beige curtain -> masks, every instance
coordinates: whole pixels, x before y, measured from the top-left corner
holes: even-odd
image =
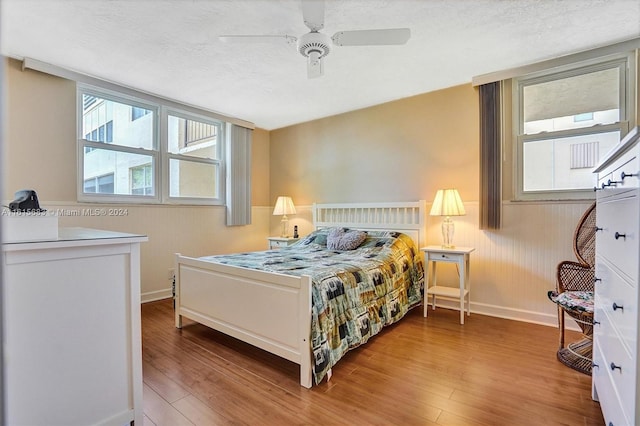
[[[501,223],[501,144],[500,97],[500,82],[494,82],[479,86],[480,116],[480,186],[479,225],[480,229],[500,229]]]
[[[226,208],[227,212],[226,217],[227,226],[234,226],[251,224],[251,158],[252,130],[232,124],[228,124],[227,130],[226,165],[227,170],[226,179]]]

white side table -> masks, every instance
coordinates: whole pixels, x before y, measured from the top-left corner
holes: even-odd
[[[432,308],[435,310],[436,296],[455,299],[459,299],[460,305],[460,324],[464,324],[464,310],[465,298],[467,303],[467,316],[470,316],[470,297],[469,264],[470,254],[476,248],[464,247],[444,248],[441,246],[428,246],[420,249],[425,253],[425,264],[427,268],[427,286],[424,292],[424,317],[427,317],[428,307],[428,296],[431,295],[433,302]],[[437,262],[455,263],[458,267],[459,279],[459,288],[439,286],[437,284],[436,266]]]
[[[300,240],[299,238],[285,237],[268,237],[269,246],[269,250],[272,250],[291,245]]]

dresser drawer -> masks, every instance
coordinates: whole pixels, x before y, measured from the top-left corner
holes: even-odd
[[[598,201],[597,210],[597,227],[601,229],[596,233],[596,249],[599,254],[610,261],[635,283],[638,276],[638,255],[639,251],[638,238],[638,228],[640,223],[638,201],[636,190],[614,199]]]
[[[434,260],[440,262],[460,262],[464,258],[464,254],[460,253],[460,254],[453,253],[437,252],[428,252],[428,257],[427,261]]]
[[[599,188],[602,188],[606,190],[613,188],[638,188],[640,185],[640,180],[638,176],[640,169],[640,160],[634,151],[629,153],[617,160],[609,167],[599,174],[598,182]]]
[[[605,365],[604,357],[597,343],[593,347],[593,362],[595,366],[592,371],[592,379],[596,395],[602,409],[606,425],[626,425],[631,424],[629,420],[625,418],[623,411],[621,402],[609,373]]]
[[[635,351],[637,339],[638,300],[637,293],[637,288],[631,286],[629,282],[624,279],[609,266],[606,261],[597,256],[596,263],[596,273],[595,275],[598,280],[595,285],[595,294],[597,310],[601,310],[606,313],[611,322],[612,327],[618,330],[618,332],[628,350],[632,353]]]
[[[635,413],[635,394],[636,366],[634,361],[627,348],[624,347],[620,338],[612,324],[612,319],[604,312],[600,311],[596,308],[596,318],[599,323],[594,329],[594,339],[600,349],[602,357],[602,362],[598,364],[598,370],[606,370],[627,417]]]

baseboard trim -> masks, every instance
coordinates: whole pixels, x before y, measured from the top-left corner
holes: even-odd
[[[146,303],[166,299],[173,297],[172,289],[170,286],[169,288],[161,290],[144,293],[141,294],[141,303]]]
[[[557,328],[558,324],[557,316],[555,315],[504,307],[481,303],[471,302],[471,313],[536,324]],[[165,289],[141,294],[141,303],[145,303],[172,298],[173,296],[171,287]],[[450,300],[439,298],[436,304],[436,308],[442,308],[455,310],[459,310],[459,302],[455,300]],[[576,323],[567,316],[565,322],[566,329],[580,332],[580,329]],[[431,310],[431,302],[429,308]]]
[[[557,315],[503,307],[494,305],[472,302],[471,305],[471,313],[518,321],[525,322],[557,328],[558,324]],[[459,302],[455,300],[448,300],[440,298],[436,302],[436,307],[444,308],[448,309],[459,310]],[[566,329],[576,331],[581,331],[575,322],[570,319],[570,317],[566,317],[565,324]],[[431,302],[429,308],[431,310]]]

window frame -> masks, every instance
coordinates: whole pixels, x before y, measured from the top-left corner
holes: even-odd
[[[225,165],[224,158],[225,152],[224,148],[226,137],[225,129],[226,129],[225,123],[207,116],[196,114],[176,108],[170,107],[163,107],[161,117],[162,138],[164,142],[162,179],[166,186],[163,190],[164,199],[166,204],[208,204],[223,205],[225,198]],[[191,156],[184,154],[177,154],[169,152],[168,127],[169,116],[172,116],[188,120],[195,120],[209,124],[212,124],[218,127],[218,137],[216,147],[216,159],[210,159]],[[214,198],[192,197],[176,197],[170,195],[170,186],[171,182],[169,181],[170,163],[172,159],[191,162],[214,165],[216,166],[218,187],[216,192],[219,196]],[[208,202],[207,200],[218,200],[214,203]]]
[[[78,83],[76,112],[77,130],[77,198],[79,202],[125,204],[206,205],[225,205],[226,171],[224,156],[226,140],[225,122],[208,114],[195,108],[185,105],[183,110],[173,103],[169,106],[159,102],[145,99],[139,95],[135,96],[83,83]],[[152,149],[128,147],[111,142],[94,142],[84,138],[83,129],[83,94],[140,108],[150,110],[153,116],[152,137]],[[84,165],[86,147],[92,150],[100,149],[147,156],[151,157],[153,175],[154,195],[84,193]],[[200,121],[218,126],[217,159],[213,160],[191,156],[170,153],[168,149],[168,114],[186,119]],[[171,158],[217,165],[216,188],[217,197],[178,197],[169,195],[169,162]]]
[[[588,60],[535,72],[512,79],[512,127],[514,146],[514,196],[516,201],[535,201],[576,200],[593,199],[595,195],[593,189],[567,190],[524,191],[524,147],[527,142],[540,141],[585,135],[592,135],[616,131],[620,131],[620,138],[624,137],[631,127],[634,114],[633,93],[635,93],[635,52],[629,52]],[[615,68],[619,69],[619,102],[620,114],[619,119],[616,123],[532,134],[524,134],[524,99],[523,94],[524,88],[528,86]]]

